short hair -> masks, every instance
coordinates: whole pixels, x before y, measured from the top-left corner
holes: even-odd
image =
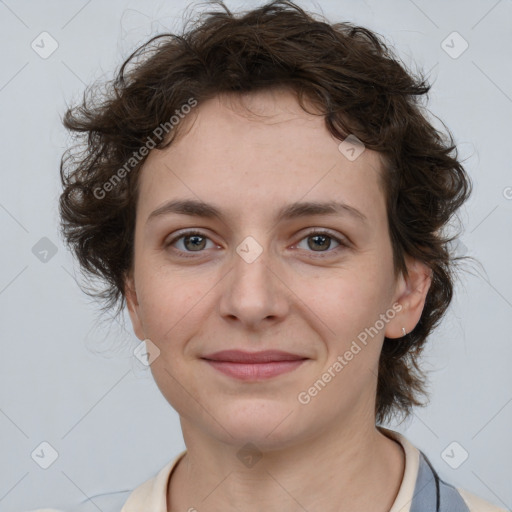
[[[412,331],[398,339],[385,338],[380,356],[375,409],[376,421],[383,422],[398,414],[408,417],[414,406],[423,406],[420,396],[427,397],[425,373],[417,363],[428,336],[438,324],[452,300],[456,257],[449,249],[455,237],[445,232],[454,213],[471,194],[471,181],[460,162],[451,132],[434,128],[421,101],[432,87],[421,72],[412,73],[376,32],[347,22],[330,23],[287,0],[278,0],[235,15],[220,1],[210,3],[221,8],[201,13],[190,29],[186,23],[181,34],[160,33],[132,52],[103,91],[96,86],[87,89],[80,103],[67,109],[63,119],[64,126],[74,134],[79,143],[63,154],[60,169],[63,191],[60,197],[61,230],[66,242],[78,260],[85,276],[100,278],[106,286],[100,290],[86,292],[104,301],[104,311],[117,305],[119,314],[126,304],[124,283],[133,263],[134,232],[139,170],[146,159],[138,151],[151,140],[159,150],[170,145],[182,126],[178,123],[155,143],[156,128],[163,126],[192,98],[199,103],[224,93],[247,93],[284,87],[295,94],[301,107],[307,111],[304,99],[310,100],[324,120],[328,131],[341,141],[353,134],[368,148],[380,153],[383,164],[381,181],[385,197],[395,275],[407,272],[404,255],[416,258],[431,268],[432,281],[419,322]]]

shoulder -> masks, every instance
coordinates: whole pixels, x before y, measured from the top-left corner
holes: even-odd
[[[508,512],[503,508],[498,507],[486,501],[474,494],[466,490],[461,488],[457,488],[456,490],[460,495],[464,501],[470,512]]]
[[[56,508],[43,508],[28,510],[24,512],[139,512],[142,510],[150,510],[153,512],[160,512],[166,510],[166,498],[168,481],[173,470],[181,458],[186,454],[186,450],[184,450],[172,460],[165,465],[159,472],[151,477],[134,489],[94,495],[78,504]]]
[[[92,496],[92,497],[77,504],[67,505],[61,508],[42,508],[26,511],[27,512],[97,512],[100,510],[103,512],[119,512],[130,495],[131,491],[120,491],[110,493]]]
[[[508,512],[503,508],[499,507],[462,488],[456,487],[440,476],[426,455],[414,445],[402,434],[379,426],[380,431],[401,444],[405,453],[405,471],[402,484],[391,512],[424,512],[428,511],[447,512]]]
[[[430,479],[431,495],[436,494],[436,502],[439,503],[441,511],[452,512],[507,512],[506,510],[495,505],[462,488],[459,488],[447,482],[439,476],[424,453],[420,451],[421,455],[420,471],[423,475],[423,480],[426,480],[425,476]]]

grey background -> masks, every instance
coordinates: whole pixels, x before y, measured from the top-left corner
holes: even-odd
[[[45,506],[64,507],[98,494],[133,488],[146,480],[184,448],[177,415],[160,394],[149,371],[132,354],[138,343],[128,322],[99,322],[96,307],[76,286],[77,267],[58,236],[57,198],[60,192],[58,173],[59,158],[70,140],[59,122],[66,104],[79,99],[86,83],[111,78],[114,71],[136,46],[157,32],[177,29],[187,2],[139,1],[26,1],[0,0],[0,39],[2,46],[0,73],[0,138],[2,145],[0,209],[2,244],[0,267],[1,356],[0,361],[0,511],[21,511]],[[512,199],[511,141],[512,91],[512,4],[511,0],[458,1],[392,0],[299,2],[309,10],[322,11],[332,21],[348,20],[376,30],[391,42],[406,63],[428,70],[434,83],[429,108],[451,128],[475,185],[474,195],[460,216],[465,230],[458,251],[476,257],[483,266],[461,276],[453,305],[440,328],[432,337],[423,361],[431,372],[431,404],[416,411],[411,421],[392,426],[427,454],[443,478],[509,510],[512,506],[512,389],[510,320],[512,312],[512,274],[510,270]],[[42,469],[30,455],[45,440],[58,451],[58,459],[47,469]],[[455,470],[446,463],[442,453],[454,440],[469,453],[468,459]],[[59,43],[56,51],[44,60],[30,45],[45,30]],[[262,2],[227,1],[233,9],[253,7]],[[463,42],[457,35],[445,40],[455,30],[470,46],[459,56]],[[456,460],[463,453],[458,446],[450,453]],[[441,46],[451,45],[452,57]]]

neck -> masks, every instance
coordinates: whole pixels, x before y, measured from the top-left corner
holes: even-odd
[[[402,481],[405,465],[404,451],[399,444],[381,433],[373,424],[366,428],[337,430],[331,434],[325,433],[286,448],[251,453],[250,449],[240,461],[240,448],[216,442],[195,432],[191,436],[187,428],[183,428],[187,451],[173,473],[168,490],[168,512],[195,509],[200,512],[219,512],[234,511],[255,512],[264,509],[288,512],[320,511],[325,512],[347,512],[355,510],[378,512],[388,512],[392,506]]]

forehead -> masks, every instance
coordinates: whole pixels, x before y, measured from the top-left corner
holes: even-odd
[[[339,150],[340,141],[328,133],[323,116],[305,112],[291,92],[283,90],[272,90],[242,95],[228,94],[214,97],[200,104],[181,121],[179,134],[168,148],[151,152],[141,170],[138,214],[147,217],[154,208],[175,197],[194,199],[216,204],[236,215],[246,210],[269,212],[269,207],[279,208],[294,201],[342,201],[355,206],[368,217],[381,217],[385,211],[384,193],[380,186],[381,160],[376,152],[365,149],[359,157],[351,162]]]

